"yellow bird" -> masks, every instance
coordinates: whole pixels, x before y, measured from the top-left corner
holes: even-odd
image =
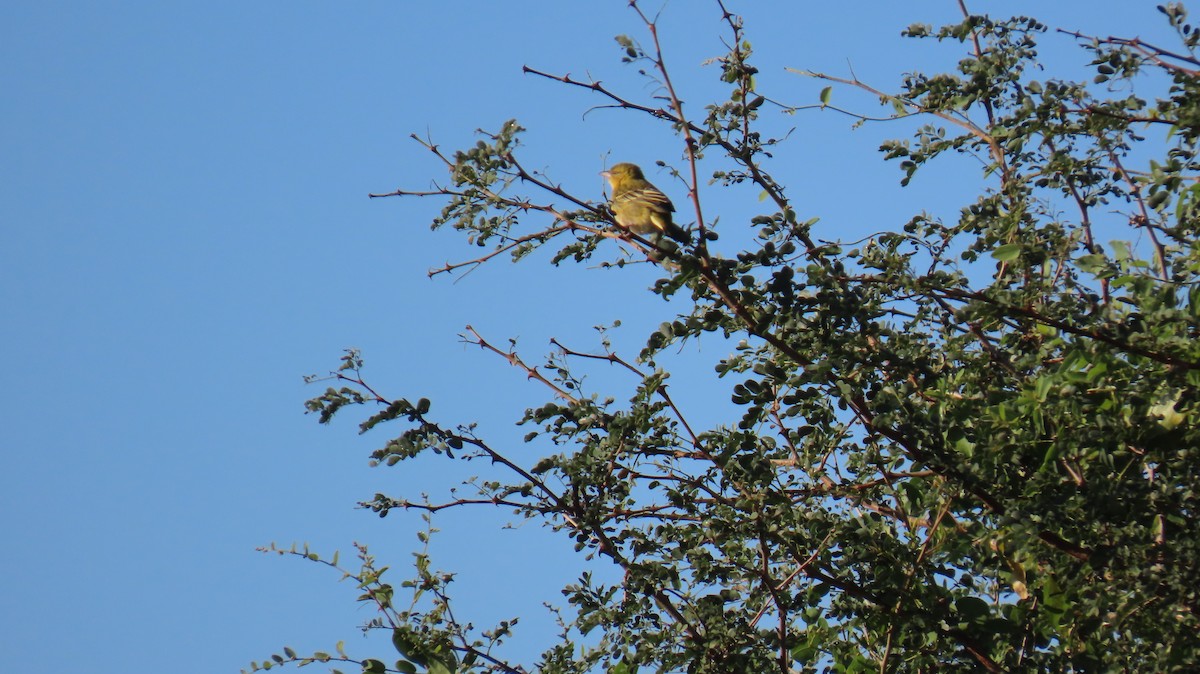
[[[683,242],[689,241],[687,234],[673,222],[671,213],[676,209],[666,195],[646,180],[640,167],[631,163],[618,163],[608,170],[601,173],[608,181],[612,189],[609,205],[618,224],[637,234],[665,234]]]

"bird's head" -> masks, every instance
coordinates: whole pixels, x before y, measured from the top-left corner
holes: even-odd
[[[606,171],[601,172],[601,175],[607,179],[614,186],[620,182],[626,180],[644,180],[644,175],[640,167],[632,163],[618,163]]]

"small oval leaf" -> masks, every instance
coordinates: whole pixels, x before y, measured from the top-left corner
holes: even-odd
[[[1021,245],[1016,243],[1000,246],[991,252],[992,257],[1000,261],[1007,262],[1016,259],[1019,255],[1021,251]]]

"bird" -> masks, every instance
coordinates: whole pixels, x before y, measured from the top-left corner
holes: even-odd
[[[682,242],[687,242],[689,238],[686,232],[673,222],[671,213],[675,211],[673,204],[665,194],[645,179],[642,169],[634,163],[618,163],[600,174],[608,180],[612,190],[609,206],[618,224],[636,234],[664,234]]]

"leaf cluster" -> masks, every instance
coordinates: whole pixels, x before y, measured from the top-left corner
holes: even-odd
[[[729,53],[714,59],[731,94],[693,118],[674,89],[653,21],[633,2],[650,41],[618,38],[622,54],[656,82],[659,94],[641,102],[596,82],[525,70],[598,97],[624,113],[650,115],[678,134],[697,236],[678,246],[625,231],[599,206],[524,168],[518,159],[520,127],[512,121],[468,151],[447,155],[425,142],[450,171],[450,182],[429,192],[395,192],[447,200],[435,226],[451,225],[489,252],[440,273],[555,244],[554,264],[599,258],[615,269],[641,256],[664,273],[651,290],[685,309],[665,319],[632,359],[614,350],[606,337],[594,351],[561,346],[537,367],[468,328],[464,339],[502,358],[551,397],[519,418],[542,456],[526,464],[465,426],[438,423],[425,400],[389,399],[366,383],[355,351],[331,377],[340,383],[307,403],[323,423],[351,405],[378,405],[360,428],[404,425],[372,458],[389,466],[430,451],[450,460],[487,459],[497,474],[471,483],[475,494],[434,503],[379,495],[366,505],[383,515],[396,508],[430,511],[474,505],[501,506],[560,532],[586,560],[615,568],[619,581],[604,580],[587,566],[563,592],[562,632],[535,667],[542,672],[671,672],[1194,671],[1200,663],[1200,278],[1199,61],[1194,54],[1200,35],[1178,3],[1160,7],[1182,44],[1174,51],[1136,39],[1053,33],[1033,18],[969,15],[947,26],[913,25],[906,36],[959,43],[964,55],[949,73],[909,73],[893,92],[851,78],[796,70],[827,85],[814,109],[867,121],[916,122],[914,133],[879,148],[907,186],[924,168],[953,154],[977,159],[982,186],[949,221],[930,213],[898,214],[893,226],[858,241],[819,238],[817,216],[802,216],[785,188],[787,135],[767,127],[764,111],[799,112],[758,92],[752,48],[739,19],[718,2]],[[434,593],[433,610],[395,614],[387,623],[406,662],[431,672],[526,671],[490,651],[509,624],[481,636],[451,614],[447,582],[419,556],[413,594]],[[710,392],[738,412],[734,425],[705,424],[677,403],[668,388],[671,352],[705,336],[729,341],[731,354],[715,363]],[[717,184],[753,183],[769,206],[745,223],[704,218],[701,172]],[[1089,82],[1047,77],[1037,44],[1050,38],[1075,41],[1095,74]],[[631,378],[627,397],[585,391],[587,370],[613,366]],[[833,108],[833,92],[847,87],[875,94],[888,113],[881,117]],[[716,250],[719,229],[750,231],[752,243],[727,255]]]

